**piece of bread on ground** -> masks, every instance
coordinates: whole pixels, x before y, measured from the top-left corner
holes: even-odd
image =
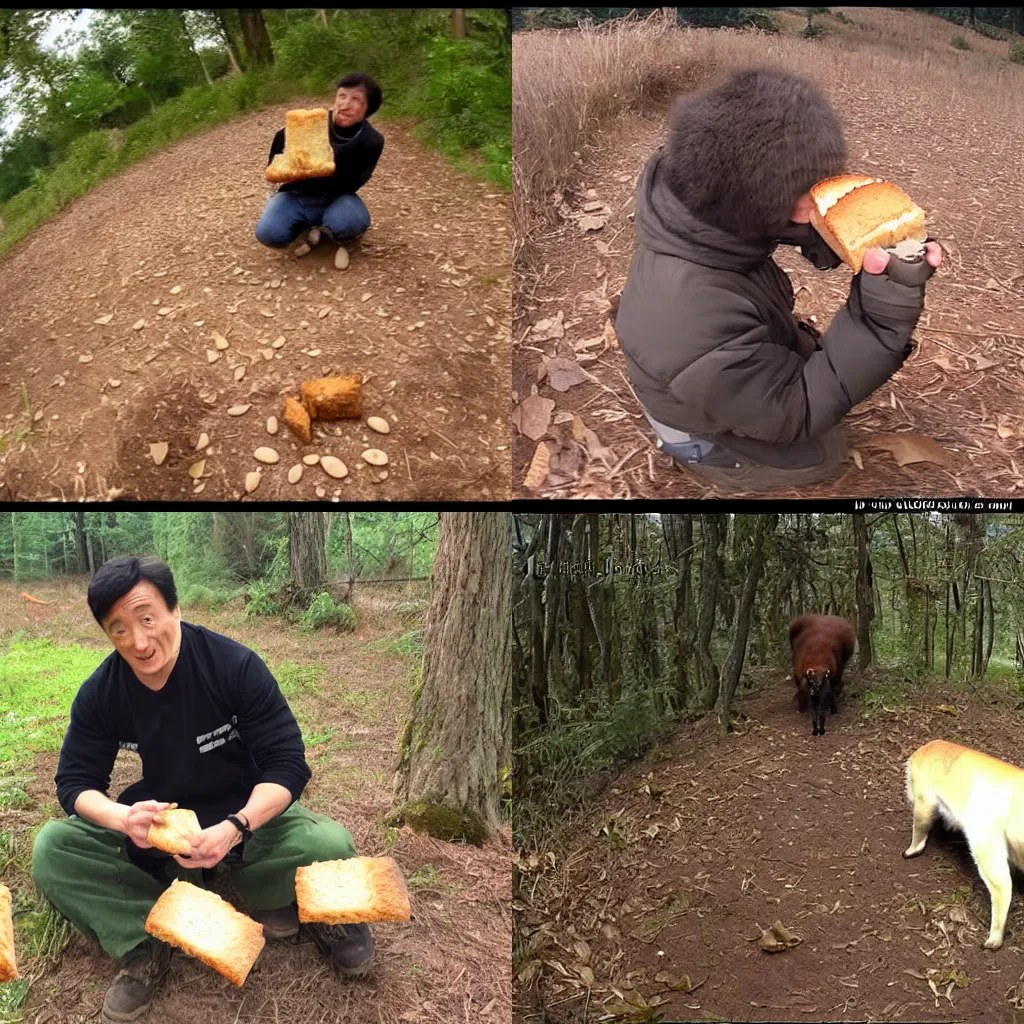
[[[173,945],[212,967],[238,987],[242,986],[265,943],[263,928],[219,896],[190,883],[175,879],[159,898],[147,917],[145,929],[151,935]]]
[[[923,241],[927,236],[924,211],[912,201],[902,189],[891,183],[861,175],[844,175],[818,182],[810,191],[814,202],[810,222],[834,252],[858,274],[862,269],[864,253],[870,248],[890,248],[907,239]]]
[[[301,441],[307,444],[311,443],[311,420],[308,410],[300,401],[291,396],[285,396],[282,417],[283,421]]]
[[[362,376],[357,374],[351,374],[302,382],[300,388],[301,401],[312,419],[328,419],[361,418],[363,410]]]
[[[339,924],[386,921],[409,921],[411,912],[407,887],[397,864],[392,857],[352,857],[299,867],[296,872],[296,892],[300,921]]]
[[[0,982],[4,982],[18,980],[20,976],[16,966],[13,928],[12,905],[12,895],[9,888],[4,885],[0,884]]]
[[[309,110],[293,110],[286,113],[285,142],[285,152],[275,156],[266,169],[265,176],[268,181],[281,183],[333,175],[335,171],[334,155],[330,142],[326,107]]]
[[[152,822],[146,839],[154,847],[170,854],[191,854],[193,849],[188,837],[199,834],[202,830],[194,810],[172,807],[158,814],[162,821],[161,825]]]

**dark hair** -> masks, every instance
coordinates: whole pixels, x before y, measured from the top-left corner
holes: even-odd
[[[87,601],[95,619],[102,627],[105,619],[115,604],[142,580],[152,583],[165,600],[168,610],[173,611],[179,603],[172,571],[166,563],[152,555],[140,557],[132,555],[122,555],[109,560],[98,569],[93,576],[87,591]]]
[[[353,72],[339,79],[334,90],[342,88],[363,88],[367,98],[367,106],[366,117],[370,117],[380,108],[382,101],[382,92],[380,87],[372,77],[360,72]]]

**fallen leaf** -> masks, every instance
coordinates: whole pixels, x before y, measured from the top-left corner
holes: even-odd
[[[908,433],[902,434],[885,433],[872,435],[863,443],[890,451],[900,466],[922,462],[928,462],[943,466],[949,465],[949,453],[933,439]]]
[[[556,339],[561,339],[565,335],[564,324],[564,313],[560,310],[555,317],[539,320],[531,328],[530,341],[539,342]]]
[[[984,370],[999,364],[999,360],[995,360],[981,355],[972,356],[975,360],[975,370]]]
[[[220,352],[212,349],[207,349],[206,352],[208,363],[212,363],[216,361],[220,358],[221,354]]]
[[[948,356],[943,353],[940,353],[933,357],[931,361],[937,365],[943,370],[948,371],[952,369],[952,363]]]
[[[94,324],[101,325],[105,325],[109,324],[112,319],[113,314],[106,314],[99,317],[93,321]]]
[[[203,459],[194,463],[189,467],[188,472],[189,476],[196,480],[202,476],[207,461]]]
[[[145,326],[145,318],[137,320],[132,326],[132,328],[135,332],[141,329]]]
[[[603,445],[594,431],[588,428],[584,428],[584,437],[588,453],[593,460],[602,462],[609,470],[615,461],[615,455],[613,450]]]
[[[587,215],[579,218],[577,222],[580,229],[584,232],[600,230],[605,226],[609,218],[609,214],[604,213],[595,215]]]
[[[863,471],[864,467],[862,454],[856,449],[851,449],[850,453],[853,460],[858,469]]]
[[[164,442],[150,444],[150,455],[157,466],[161,465],[164,461],[169,451],[169,444]]]
[[[210,333],[217,350],[225,350],[229,347],[229,343],[225,337],[218,332],[214,331]]]
[[[548,431],[551,420],[551,415],[556,403],[552,400],[533,394],[513,409],[512,416],[513,423],[519,432],[532,440],[540,440]]]
[[[548,474],[550,466],[550,450],[546,442],[541,442],[536,449],[527,472],[523,480],[523,486],[528,489],[537,490],[542,486]]]
[[[558,391],[563,392],[576,385],[594,380],[593,376],[586,372],[574,361],[560,357],[553,358],[543,357],[545,369],[550,386]]]
[[[239,416],[244,414],[251,408],[251,404],[241,404],[230,407],[226,412],[230,416]]]

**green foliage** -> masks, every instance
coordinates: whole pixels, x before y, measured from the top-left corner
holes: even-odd
[[[827,29],[820,24],[816,25],[809,22],[807,26],[802,30],[801,34],[803,38],[808,39],[821,38],[829,34]]]
[[[842,11],[836,11],[833,16],[836,20],[845,25],[852,25],[856,23],[851,19]]]
[[[388,824],[403,823],[414,829],[446,842],[463,842],[480,846],[486,839],[489,831],[481,818],[475,811],[464,808],[452,808],[429,796],[421,800],[410,802],[392,812],[387,819]]]
[[[320,593],[311,603],[299,620],[303,631],[310,632],[328,626],[334,626],[343,631],[355,629],[355,615],[353,611],[347,604],[335,602],[328,593]]]
[[[273,596],[274,588],[264,581],[260,580],[252,584],[249,590],[249,600],[245,609],[247,617],[278,615],[283,611]]]
[[[291,662],[284,662],[271,669],[278,682],[283,694],[289,698],[305,693],[315,694],[320,692],[323,677],[326,672],[325,666],[319,665],[301,665]]]
[[[178,588],[179,603],[184,608],[193,608],[212,611],[217,611],[246,592],[241,590],[216,589],[196,583],[191,583]]]
[[[10,810],[25,809],[33,806],[34,802],[27,792],[25,787],[32,777],[18,776],[0,776],[0,810]]]
[[[776,34],[781,30],[769,11],[757,8],[740,8],[738,16],[738,24],[742,27],[754,28],[770,34]]]
[[[968,42],[960,35],[953,35],[950,45],[955,48],[966,51],[970,50],[971,48]]]
[[[860,717],[865,720],[883,708],[895,709],[905,707],[908,701],[908,694],[902,686],[895,682],[888,682],[867,689],[862,693],[860,701],[861,707]]]
[[[1010,62],[1018,64],[1024,64],[1024,43],[1019,42],[1015,42],[1010,45],[1008,57]]]

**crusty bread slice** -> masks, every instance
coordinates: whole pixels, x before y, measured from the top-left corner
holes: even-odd
[[[855,175],[845,175],[820,182],[811,188],[811,194],[815,202],[811,214],[811,223],[826,242],[851,268],[855,274],[861,271],[865,252],[872,247],[887,248],[909,238],[923,241],[927,236],[924,211],[914,203],[904,191],[892,183]]]
[[[201,827],[195,811],[173,806],[158,814],[162,824],[152,823],[147,836],[148,842],[154,847],[170,854],[192,854],[193,848],[188,838],[201,832]]]
[[[263,928],[219,896],[190,883],[175,879],[159,898],[148,915],[145,927],[148,933],[179,948],[212,967],[238,987],[242,986],[265,943]]]
[[[335,173],[334,155],[330,142],[326,108],[308,110],[293,110],[286,113],[285,142],[285,153],[276,155],[267,168],[265,174],[267,180],[273,182],[290,182],[310,178],[329,176]]]
[[[0,982],[4,982],[18,980],[20,976],[16,966],[13,929],[12,904],[12,896],[9,888],[4,885],[0,884]]]
[[[352,857],[299,867],[296,872],[296,893],[300,921],[334,924],[386,921],[409,921],[411,912],[407,888],[397,863],[390,857]]]

